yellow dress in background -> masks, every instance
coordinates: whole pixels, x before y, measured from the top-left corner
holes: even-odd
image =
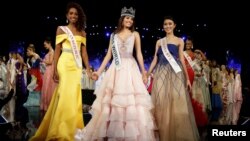
[[[82,109],[81,81],[82,69],[78,68],[75,61],[72,51],[71,45],[69,39],[69,38],[66,34],[56,35],[56,44],[62,43],[62,52],[60,57],[58,61],[57,68],[59,76],[59,83],[53,94],[52,99],[47,112],[38,129],[35,135],[29,141],[47,141],[51,140],[62,141],[73,141],[76,129],[81,129],[84,127]],[[86,45],[86,38],[81,36],[74,36],[76,40],[79,51],[82,44]]]

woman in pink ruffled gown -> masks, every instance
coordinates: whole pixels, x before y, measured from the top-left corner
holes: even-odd
[[[94,91],[97,97],[92,106],[93,117],[84,129],[82,136],[83,136],[83,140],[88,141],[104,140],[113,141],[155,141],[154,131],[156,128],[153,117],[150,111],[153,107],[151,98],[146,88],[145,84],[147,81],[146,72],[144,68],[143,57],[141,51],[140,34],[134,30],[134,10],[132,9],[123,8],[122,11],[117,30],[112,34],[108,51],[98,71],[93,73],[92,78],[96,80],[111,59],[113,52],[113,61],[106,73],[98,90]],[[114,51],[115,45],[113,46],[113,41],[115,42],[117,51],[121,58],[120,69],[116,65],[116,59]],[[141,74],[135,58],[133,56],[133,50],[135,46],[136,51],[136,55],[142,74]]]

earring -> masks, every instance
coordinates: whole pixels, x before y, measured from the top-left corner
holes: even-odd
[[[68,23],[68,19],[66,19],[66,23]]]

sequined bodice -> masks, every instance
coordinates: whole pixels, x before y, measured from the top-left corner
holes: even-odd
[[[114,38],[117,40],[117,45],[118,47],[119,53],[122,59],[123,58],[132,57],[133,55],[133,51],[134,47],[135,37],[133,33],[131,35],[124,40],[123,40],[119,37],[120,36],[116,34]]]

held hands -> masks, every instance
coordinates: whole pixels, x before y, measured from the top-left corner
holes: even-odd
[[[88,68],[86,71],[87,77],[92,78],[92,73]]]
[[[96,72],[93,72],[91,78],[92,79],[96,81],[97,79],[98,81],[99,76],[100,75]]]
[[[149,73],[146,73],[147,78],[151,78],[149,77],[153,78],[153,74],[148,72]]]
[[[143,71],[142,77],[143,83],[146,84],[147,84],[148,80],[148,76],[146,70],[144,73]]]

